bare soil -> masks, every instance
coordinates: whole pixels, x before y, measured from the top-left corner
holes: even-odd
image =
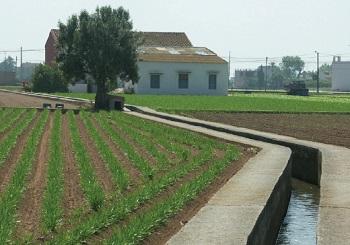
[[[18,94],[10,92],[6,92],[0,91],[0,107],[7,107],[28,108],[42,108],[43,104],[47,103],[51,104],[51,108],[55,108],[56,103],[63,104],[65,109],[76,109],[81,107],[84,106],[84,103],[76,103],[66,102],[61,100],[57,100],[37,97],[35,96]]]
[[[342,146],[350,148],[350,129],[349,125],[350,119],[350,114],[321,114],[317,113],[311,114],[301,114],[257,113],[193,113],[187,116],[199,119],[209,121],[222,123],[239,127],[252,129],[260,131],[273,133],[293,137],[299,139],[335,145]]]

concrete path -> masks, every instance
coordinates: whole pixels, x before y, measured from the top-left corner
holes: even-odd
[[[180,230],[167,244],[273,244],[267,240],[249,243],[248,238],[252,231],[254,224],[267,201],[267,196],[272,193],[273,184],[281,173],[282,169],[287,166],[286,161],[290,152],[284,148],[261,142],[264,141],[286,146],[300,145],[317,149],[321,152],[322,173],[320,183],[320,203],[317,230],[317,244],[322,245],[337,244],[341,245],[350,243],[350,149],[336,146],[301,140],[290,137],[267,133],[189,118],[157,112],[146,108],[138,107],[133,109],[145,114],[131,112],[135,115],[195,131],[243,143],[262,147],[263,151],[245,165],[241,171],[230,180],[226,186],[221,189],[195,217]],[[230,132],[230,134],[207,129],[215,128]],[[245,135],[251,139],[240,137],[233,134]],[[266,169],[260,168],[263,163]]]

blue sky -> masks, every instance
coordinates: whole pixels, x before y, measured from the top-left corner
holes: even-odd
[[[114,8],[121,6],[129,10],[135,29],[141,31],[156,31],[185,32],[194,45],[208,48],[227,60],[230,52],[231,58],[231,73],[235,69],[254,68],[265,63],[268,56],[268,63],[273,62],[280,64],[282,56],[293,55],[298,55],[306,62],[305,69],[313,71],[316,67],[316,51],[320,52],[320,63],[332,63],[332,55],[341,55],[343,60],[350,60],[350,0],[321,1],[313,0],[218,0],[214,1],[204,0],[200,1],[188,0],[150,0],[146,1],[132,0],[106,1],[87,0],[38,0],[34,1],[16,0],[7,1],[0,0],[0,60],[9,55],[20,59],[19,48],[23,47],[23,62],[44,62],[44,46],[50,30],[57,27],[58,21],[65,22],[73,14],[78,14],[83,8],[92,13],[97,6],[109,5]]]

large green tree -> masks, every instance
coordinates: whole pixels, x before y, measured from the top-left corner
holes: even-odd
[[[303,69],[304,69],[305,63],[299,56],[285,56],[282,58],[282,62],[280,65],[283,72],[283,75],[286,77],[284,78],[290,79],[299,78]]]
[[[116,81],[117,77],[124,80],[135,82],[139,80],[136,51],[140,43],[141,39],[139,34],[133,30],[133,26],[128,12],[122,6],[117,9],[113,9],[109,6],[97,7],[95,13],[90,14],[84,10],[79,15],[72,15],[68,20],[66,24],[59,22],[58,42],[56,46],[58,54],[56,60],[60,69],[63,71],[65,78],[74,83],[91,75],[97,86],[97,91],[95,99],[95,108],[104,109],[108,109],[108,100],[107,95],[109,90]]]

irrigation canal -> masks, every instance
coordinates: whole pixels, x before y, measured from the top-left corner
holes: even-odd
[[[320,191],[319,187],[298,180],[293,178],[292,181],[292,190],[291,197],[287,213],[281,226],[280,231],[278,237],[276,241],[276,245],[288,244],[293,245],[313,245],[317,243],[316,235],[318,214],[320,195]]]

